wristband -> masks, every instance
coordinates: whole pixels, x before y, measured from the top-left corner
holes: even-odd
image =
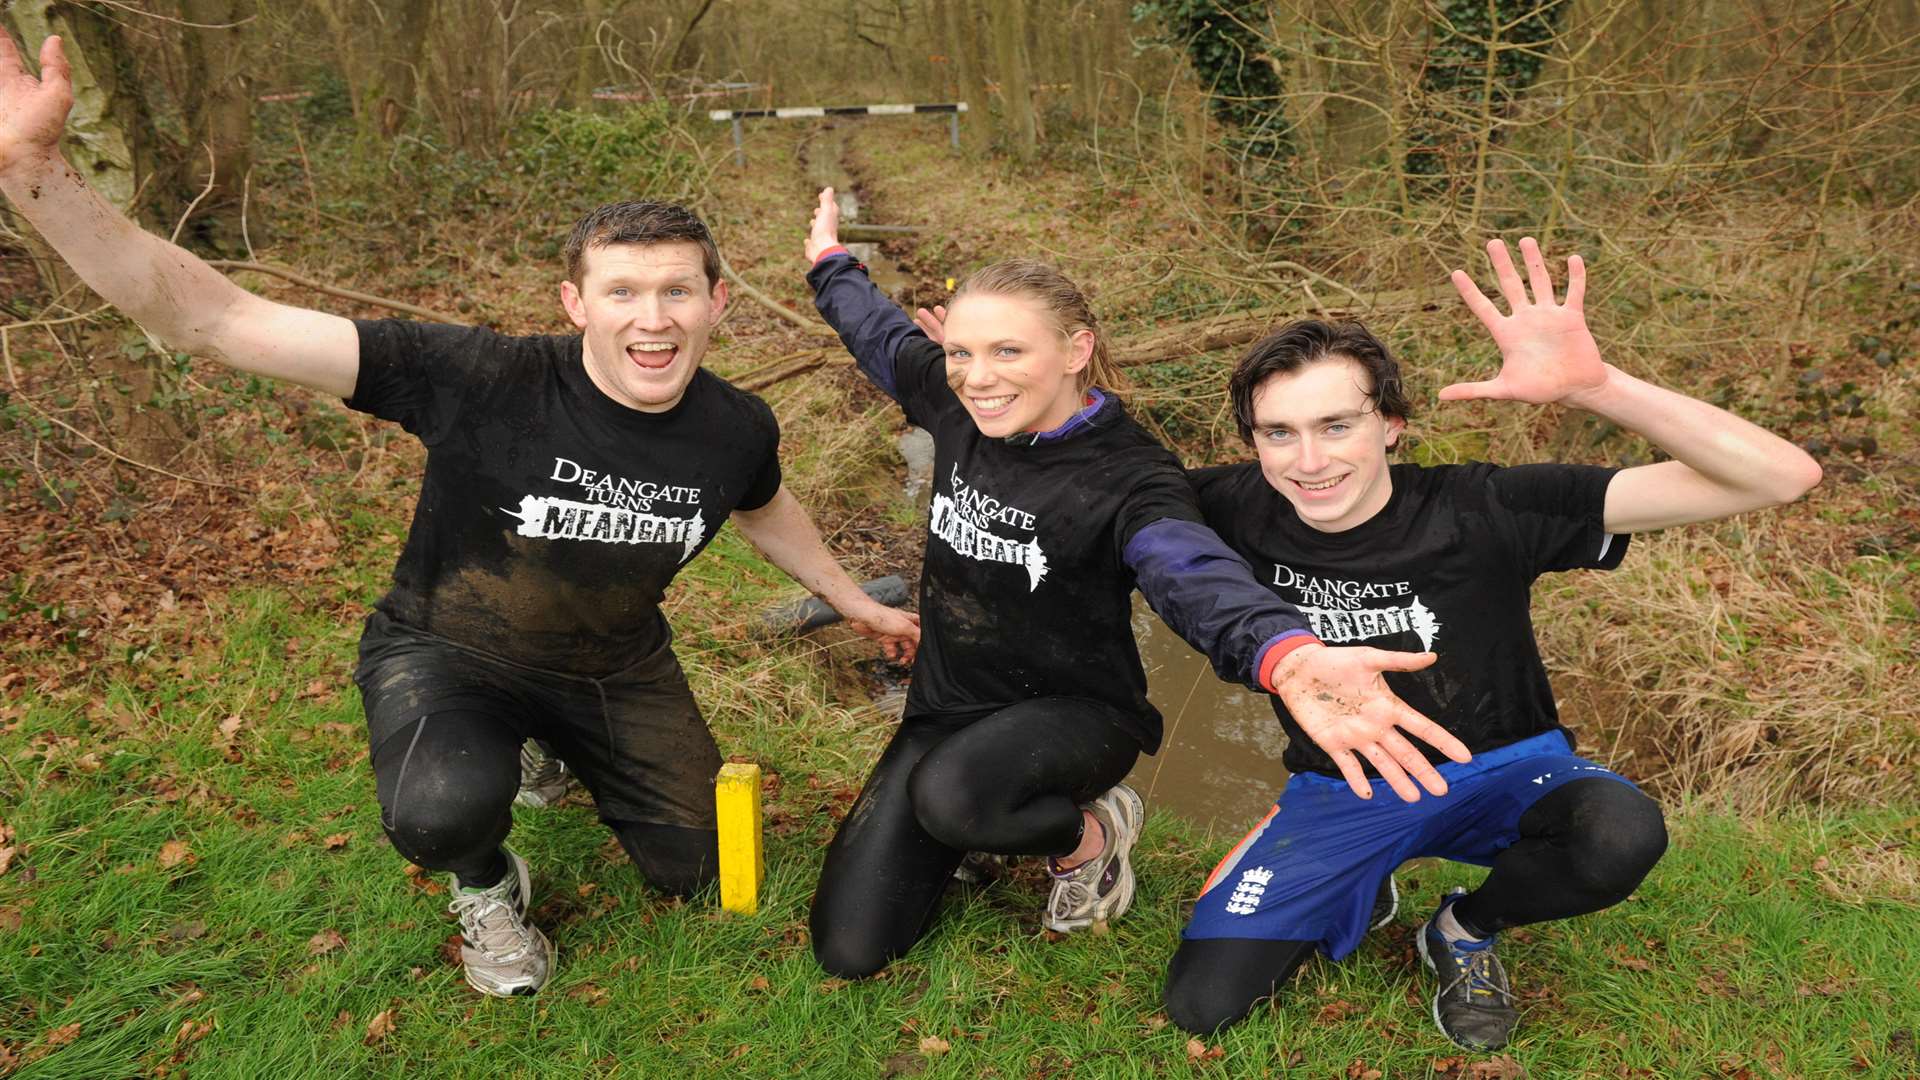
[[[1293,630],[1280,635],[1260,659],[1257,680],[1262,689],[1271,694],[1278,694],[1272,679],[1273,673],[1282,659],[1300,647],[1312,644],[1325,644],[1307,630]]]

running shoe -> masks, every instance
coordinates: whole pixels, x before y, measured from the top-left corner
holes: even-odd
[[[1369,931],[1380,930],[1391,923],[1397,914],[1400,901],[1400,896],[1395,879],[1390,873],[1380,888],[1373,907],[1369,922]]]
[[[527,901],[530,886],[528,863],[509,848],[503,848],[509,869],[498,884],[482,889],[466,889],[454,883],[449,911],[459,918],[462,929],[461,955],[466,982],[484,994],[501,997],[533,994],[546,982],[550,972],[553,950],[546,936],[526,919]]]
[[[1496,953],[1494,935],[1479,941],[1449,941],[1436,925],[1440,914],[1466,894],[1464,889],[1456,889],[1443,899],[1433,918],[1429,919],[1416,939],[1420,956],[1438,980],[1432,1008],[1435,1022],[1444,1035],[1459,1046],[1476,1051],[1496,1050],[1506,1045],[1519,1017],[1506,972]]]
[[[560,759],[549,754],[545,746],[537,740],[529,739],[523,742],[520,750],[521,784],[514,801],[521,806],[540,808],[556,805],[564,799],[571,786],[573,774]]]
[[[1051,858],[1048,867],[1055,880],[1043,924],[1056,932],[1069,932],[1118,917],[1129,908],[1136,883],[1129,856],[1144,822],[1144,806],[1139,796],[1126,784],[1117,784],[1085,807],[1100,823],[1106,837],[1102,853],[1070,871],[1062,872]]]

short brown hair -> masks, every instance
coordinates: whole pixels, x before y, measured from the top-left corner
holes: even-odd
[[[701,248],[703,265],[710,289],[719,282],[721,275],[719,252],[707,227],[699,217],[684,207],[674,204],[645,201],[628,201],[602,205],[581,218],[572,229],[565,247],[567,276],[577,286],[582,283],[587,250],[615,244],[695,243]]]
[[[954,293],[951,304],[972,293],[1028,297],[1037,301],[1052,317],[1063,333],[1069,336],[1083,329],[1093,333],[1094,343],[1090,361],[1080,374],[1080,389],[1095,385],[1117,392],[1126,389],[1119,367],[1113,360],[1085,296],[1078,287],[1055,267],[1036,260],[1017,258],[993,263],[970,274]]]
[[[1357,321],[1332,322],[1308,319],[1291,322],[1253,345],[1238,364],[1230,379],[1229,388],[1238,432],[1245,441],[1252,442],[1254,421],[1254,394],[1261,384],[1275,375],[1290,374],[1310,364],[1339,357],[1349,358],[1363,367],[1371,383],[1367,394],[1375,409],[1385,417],[1406,420],[1412,415],[1398,364],[1386,346],[1365,325]]]

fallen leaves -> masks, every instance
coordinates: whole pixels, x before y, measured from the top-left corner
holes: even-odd
[[[1383,1075],[1381,1070],[1369,1067],[1363,1059],[1357,1058],[1350,1062],[1344,1074],[1347,1080],[1380,1080]]]
[[[75,1022],[50,1030],[43,1039],[43,1045],[50,1047],[56,1047],[63,1046],[72,1042],[78,1037],[82,1029],[81,1023]]]
[[[4,822],[0,822],[0,875],[4,875],[16,857],[17,849],[13,844],[15,833],[13,828]]]
[[[308,944],[308,956],[321,956],[344,948],[347,944],[345,938],[339,931],[330,928],[317,933],[310,938]]]
[[[1224,1056],[1224,1048],[1220,1046],[1209,1046],[1198,1038],[1191,1038],[1187,1041],[1185,1049],[1189,1060],[1196,1063],[1214,1060]]]
[[[187,843],[179,840],[170,840],[162,844],[158,857],[158,865],[164,869],[170,869],[183,864],[192,864],[198,860]]]
[[[327,851],[340,851],[347,847],[352,838],[352,833],[343,832],[327,835],[322,842]]]
[[[951,1045],[948,1041],[937,1036],[930,1035],[920,1039],[918,1044],[920,1052],[925,1056],[934,1057],[948,1053],[951,1049]]]
[[[397,1022],[394,1009],[389,1008],[375,1015],[367,1024],[363,1039],[363,1045],[371,1047],[381,1042],[397,1028]]]

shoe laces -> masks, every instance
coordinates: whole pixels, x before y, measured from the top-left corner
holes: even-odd
[[[509,962],[522,957],[533,949],[533,935],[513,900],[513,879],[510,870],[508,878],[492,888],[470,892],[457,889],[448,910],[460,920],[465,942],[494,961]]]
[[[1442,990],[1443,995],[1451,993],[1465,983],[1469,1001],[1475,1000],[1475,995],[1498,998],[1508,1004],[1514,1002],[1511,993],[1496,975],[1498,961],[1491,946],[1477,949],[1449,949],[1459,974]]]

